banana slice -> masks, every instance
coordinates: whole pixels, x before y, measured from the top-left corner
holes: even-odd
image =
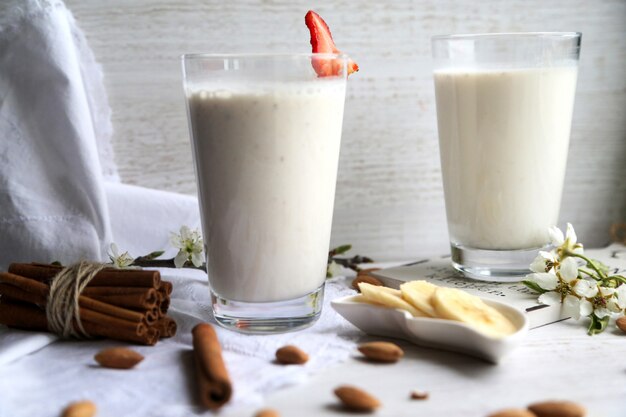
[[[404,283],[400,287],[403,299],[408,302],[427,316],[433,317],[437,317],[435,310],[431,304],[431,298],[437,288],[437,286],[426,281],[420,280],[422,281],[412,281]]]
[[[511,322],[500,312],[484,303],[481,299],[458,289],[440,287],[435,290],[431,300],[438,317],[462,322],[473,326],[480,331],[490,336],[498,338],[511,334],[515,332],[515,328]]]
[[[407,302],[402,298],[402,294],[400,290],[385,287],[377,286],[362,282],[358,284],[362,295],[368,302],[381,305],[388,307],[407,311],[414,316],[423,317],[426,315]]]

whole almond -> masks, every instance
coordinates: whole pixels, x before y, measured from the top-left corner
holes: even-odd
[[[96,354],[94,358],[102,367],[118,369],[128,369],[132,368],[144,359],[142,355],[130,349],[121,347],[110,348],[105,349]]]
[[[536,415],[530,411],[526,409],[516,409],[511,408],[507,409],[504,409],[497,412],[489,415],[488,417],[536,417]]]
[[[70,404],[63,410],[62,417],[92,417],[96,415],[97,409],[95,404],[90,401],[86,400],[75,402]]]
[[[621,316],[616,320],[616,324],[618,328],[624,332],[626,332],[626,316]]]
[[[359,283],[366,283],[377,286],[383,286],[382,282],[376,278],[372,276],[364,274],[365,275],[358,275],[352,282],[352,288],[360,292],[360,290],[358,286]]]
[[[538,417],[584,417],[586,414],[586,409],[580,405],[576,403],[568,401],[546,401],[532,404],[528,406],[528,409]]]
[[[411,392],[410,398],[416,400],[425,400],[429,398],[429,393],[424,391],[418,390],[416,389]]]
[[[308,361],[309,357],[306,353],[297,347],[293,345],[289,345],[279,348],[276,352],[276,359],[279,363],[288,365],[291,364],[303,364]]]
[[[367,412],[371,412],[381,406],[379,400],[368,393],[356,387],[344,385],[339,387],[334,390],[335,395],[339,398],[343,405],[349,410]]]
[[[369,361],[389,363],[396,362],[405,354],[402,349],[394,343],[378,341],[379,342],[370,342],[359,345],[358,349]]]
[[[276,410],[272,409],[262,409],[257,412],[254,417],[280,417],[280,415]]]

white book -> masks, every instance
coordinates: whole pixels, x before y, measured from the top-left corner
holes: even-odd
[[[562,313],[560,305],[541,305],[537,303],[538,294],[534,292],[521,283],[508,283],[486,282],[465,278],[451,266],[450,256],[436,258],[424,259],[404,265],[379,270],[372,273],[387,286],[397,288],[404,282],[415,280],[425,280],[437,285],[461,289],[475,295],[487,298],[493,298],[510,304],[527,313],[529,317],[531,329],[570,318]],[[589,250],[585,252],[586,256],[600,261],[612,268],[610,273],[626,275],[626,248],[622,245],[612,245],[606,248]]]

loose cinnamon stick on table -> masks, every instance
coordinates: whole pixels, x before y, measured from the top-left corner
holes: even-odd
[[[206,408],[213,410],[219,409],[230,399],[232,392],[232,385],[224,362],[222,356],[221,347],[215,331],[211,325],[202,323],[195,326],[192,331],[196,373],[197,377],[198,386],[202,403]]]
[[[159,271],[150,270],[122,269],[105,268],[97,273],[95,277],[89,282],[88,286],[125,287],[146,287],[159,288],[161,280]],[[58,266],[37,264],[14,263],[9,266],[9,272],[18,275],[44,282],[46,282],[56,275],[62,268]]]

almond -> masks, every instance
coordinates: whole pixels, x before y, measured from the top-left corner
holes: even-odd
[[[410,398],[416,400],[425,400],[429,398],[429,393],[424,391],[418,390],[413,390],[411,393]]]
[[[303,364],[308,361],[309,357],[306,353],[297,347],[293,345],[288,345],[278,349],[276,352],[276,359],[278,363],[285,364]]]
[[[489,415],[488,417],[536,417],[536,415],[530,411],[526,409],[508,408],[510,409],[504,409],[497,412]]]
[[[358,349],[369,361],[389,363],[396,362],[405,354],[402,349],[394,343],[378,341],[379,342],[370,342],[359,345]]]
[[[366,283],[377,286],[383,286],[383,283],[375,277],[368,275],[364,274],[366,275],[359,275],[353,280],[351,286],[352,284],[353,290],[354,289],[360,292],[360,290],[358,286],[359,283]]]
[[[97,411],[96,405],[93,402],[86,400],[80,401],[69,404],[64,410],[61,417],[94,417]]]
[[[381,406],[380,401],[368,393],[356,387],[344,385],[339,387],[334,390],[335,395],[339,398],[343,405],[349,410],[367,412],[371,412]]]
[[[102,367],[118,369],[128,369],[132,368],[144,359],[142,355],[130,349],[121,347],[110,348],[105,349],[96,354],[94,358]]]
[[[616,324],[618,328],[624,332],[626,332],[626,316],[621,316],[616,320]]]
[[[586,414],[586,409],[580,405],[573,402],[565,401],[546,401],[529,405],[528,409],[534,413],[538,417],[584,417]]]
[[[272,409],[262,409],[257,412],[254,417],[280,417],[280,415],[276,410]]]

